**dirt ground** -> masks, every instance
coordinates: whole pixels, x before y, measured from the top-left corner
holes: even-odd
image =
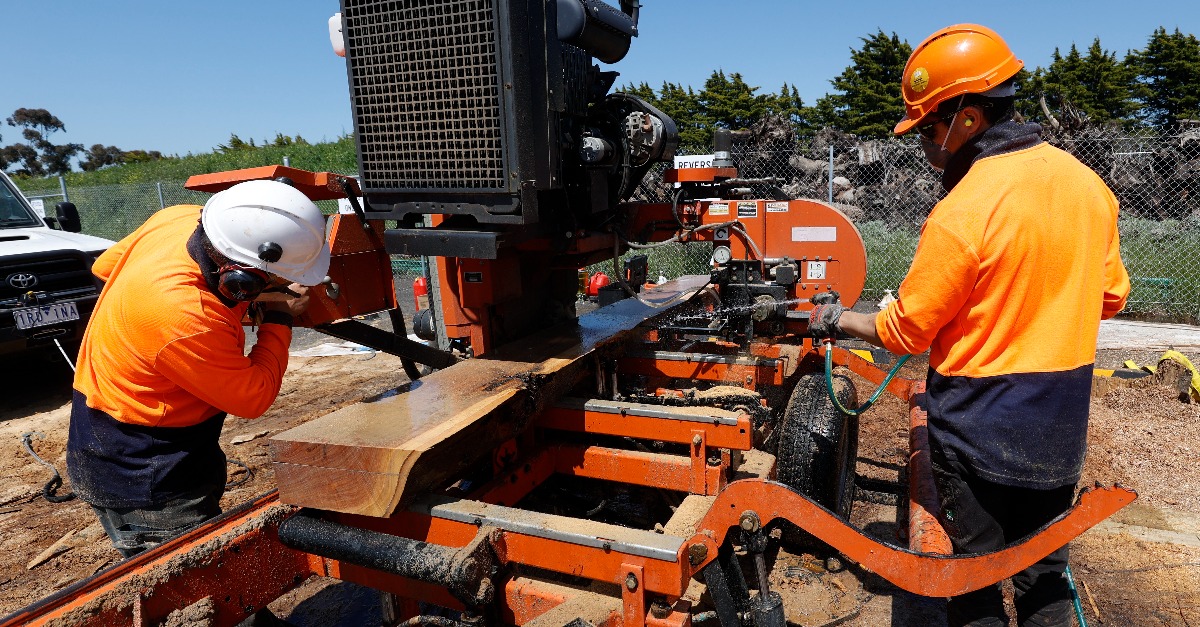
[[[1166,387],[1120,388],[1093,399],[1089,456],[1082,485],[1119,483],[1139,491],[1138,501],[1074,542],[1071,563],[1088,623],[1121,626],[1200,625],[1200,464],[1195,463],[1200,445],[1200,406],[1183,403]],[[31,441],[38,454],[64,472],[71,374],[60,355],[49,353],[18,358],[0,357],[0,380],[5,384],[0,400],[0,468],[7,479],[0,487],[0,615],[4,615],[106,567],[118,559],[88,507],[76,500],[54,505],[39,496],[51,473],[23,450],[21,435],[35,430],[45,436]],[[406,381],[397,358],[365,352],[327,357],[293,357],[279,399],[266,415],[256,420],[227,420],[222,439],[227,454],[253,468],[254,477],[227,492],[223,505],[227,508],[270,490],[273,481],[266,445],[266,437],[350,403],[393,388]],[[852,578],[840,573],[838,610],[827,612],[828,622],[860,627],[936,625],[945,618],[941,600],[915,597],[851,566]],[[892,479],[907,450],[907,409],[888,395],[862,419],[860,474]],[[337,586],[322,580],[282,603],[283,615],[299,625],[370,624],[370,620],[339,604],[370,603],[375,597],[360,590],[338,593]],[[896,543],[893,507],[859,502],[852,520],[871,534]],[[1098,358],[1098,366],[1113,366],[1130,357],[1142,364],[1154,360],[1161,351],[1104,351]],[[925,365],[918,359],[905,368],[906,376],[923,378]],[[57,555],[42,554],[64,537]],[[338,601],[306,604],[323,595]],[[860,390],[870,391],[873,387],[860,381]],[[231,479],[242,472],[231,465]]]

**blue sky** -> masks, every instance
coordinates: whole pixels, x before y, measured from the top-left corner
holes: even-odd
[[[175,154],[207,152],[233,134],[260,141],[281,132],[315,141],[335,138],[352,129],[343,60],[331,53],[325,21],[339,8],[336,0],[142,0],[44,0],[40,2],[5,2],[0,38],[6,51],[5,86],[0,91],[0,119],[19,107],[46,108],[65,122],[67,131],[50,136],[57,143],[103,144]],[[1200,34],[1200,3],[1195,0],[988,2],[984,3],[810,2],[775,0],[642,0],[640,32],[627,59],[609,68],[622,72],[618,85],[645,81],[657,88],[665,80],[700,88],[714,69],[741,73],[750,84],[775,93],[784,82],[795,84],[807,105],[830,90],[829,81],[848,65],[850,50],[861,46],[860,38],[882,29],[914,44],[939,27],[960,22],[979,22],[999,31],[1030,68],[1047,65],[1055,46],[1087,48],[1095,37],[1120,55],[1143,45],[1157,26]],[[0,124],[0,145],[21,140],[17,129]]]

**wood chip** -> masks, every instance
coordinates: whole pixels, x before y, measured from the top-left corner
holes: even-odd
[[[99,572],[113,561],[113,557],[105,557],[93,563],[87,570],[85,577],[90,577]]]
[[[89,526],[66,534],[27,564],[27,570],[31,570],[36,567],[73,548],[84,545],[105,534],[101,525],[98,521]]]
[[[230,443],[235,445],[244,443],[268,435],[270,432],[266,430],[256,432],[233,437],[230,441]]]
[[[0,506],[5,506],[23,500],[28,500],[40,494],[40,489],[36,488],[22,487],[18,487],[7,490],[0,494]]]
[[[65,552],[71,548],[70,541],[83,529],[79,529],[67,533],[45,550],[27,564],[27,570],[31,570],[58,555]]]
[[[1081,579],[1080,581],[1082,584],[1090,605],[1098,621],[1102,620],[1100,611],[1090,591],[1087,581]]]

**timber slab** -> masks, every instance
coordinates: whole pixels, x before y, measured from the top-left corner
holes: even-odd
[[[684,303],[708,282],[705,276],[688,276],[671,281],[643,294],[648,301],[666,304],[656,308],[628,298],[584,315],[569,324],[551,328],[434,373],[385,394],[342,408],[277,435],[270,440],[270,451],[281,501],[291,505],[385,518],[413,498],[440,489],[524,429],[533,415],[568,392],[589,369],[592,355],[618,346],[637,326]]]

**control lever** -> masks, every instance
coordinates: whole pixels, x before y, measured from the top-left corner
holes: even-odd
[[[326,286],[325,291],[326,296],[331,300],[337,300],[340,295],[340,287],[337,283],[333,282],[331,276],[325,276],[322,282],[322,284]]]

